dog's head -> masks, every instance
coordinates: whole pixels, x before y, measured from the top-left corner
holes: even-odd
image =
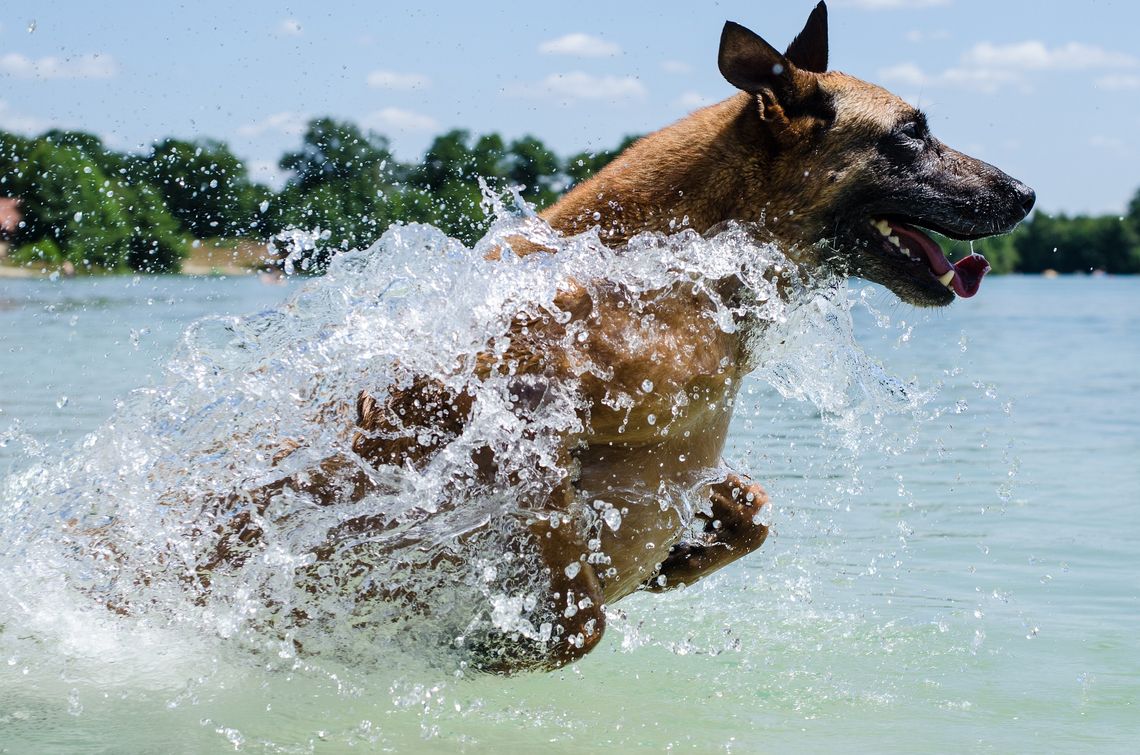
[[[990,165],[949,148],[933,136],[922,113],[885,89],[828,69],[827,10],[821,1],[784,55],[745,27],[728,21],[723,30],[719,54],[719,68],[728,81],[756,99],[746,126],[758,165],[754,175],[764,176],[764,214],[770,231],[784,242],[803,245],[824,239],[831,251],[820,254],[820,262],[886,286],[904,301],[921,306],[946,306],[957,296],[972,297],[989,267],[984,258],[973,254],[953,265],[921,227],[963,241],[1008,232],[1027,215],[1036,199],[1033,190]]]

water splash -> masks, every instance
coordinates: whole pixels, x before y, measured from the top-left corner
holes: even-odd
[[[893,377],[854,343],[848,292],[841,282],[801,269],[778,248],[757,243],[746,228],[733,227],[709,239],[692,232],[637,236],[620,254],[604,246],[593,232],[563,240],[529,211],[514,211],[488,195],[496,220],[487,236],[471,249],[425,225],[393,226],[373,247],[335,255],[325,276],[307,283],[282,306],[241,317],[209,317],[188,328],[158,383],[130,393],[111,420],[64,456],[48,462],[27,454],[28,468],[4,481],[0,514],[0,561],[9,577],[1,588],[0,622],[55,639],[81,654],[123,654],[138,641],[162,648],[170,636],[206,643],[228,637],[231,647],[288,665],[323,656],[373,668],[389,664],[399,646],[447,665],[463,662],[457,648],[482,632],[541,638],[544,630],[533,596],[541,587],[521,577],[536,571],[526,551],[506,547],[513,514],[526,507],[527,493],[562,475],[556,438],[578,427],[581,405],[573,381],[555,387],[541,406],[519,413],[506,379],[472,377],[473,355],[492,349],[518,312],[559,312],[555,297],[573,281],[619,287],[632,308],[641,306],[646,294],[683,285],[700,291],[729,276],[738,276],[750,294],[743,303],[721,304],[711,313],[720,329],[732,331],[743,313],[763,324],[755,344],[757,375],[784,397],[811,407],[850,449],[881,439],[883,415],[919,412],[928,395]],[[264,500],[250,494],[308,474],[329,459],[353,459],[353,420],[358,395],[411,384],[417,375],[433,375],[449,390],[476,396],[472,419],[422,470],[361,465],[373,492],[334,507],[301,490],[284,489]],[[462,490],[474,450],[490,445],[504,461],[496,485]],[[409,612],[407,603],[363,599],[364,595],[413,589],[427,604]],[[319,231],[282,238],[293,263],[319,238]],[[520,236],[558,253],[514,256],[509,243]],[[619,511],[597,510],[597,526],[620,527]],[[92,645],[75,641],[95,628],[103,631]],[[367,532],[344,528],[353,521],[372,523]],[[775,274],[791,282],[776,296]],[[215,556],[223,546],[232,557],[219,565]],[[485,259],[492,249],[505,250],[499,262]],[[679,507],[691,513],[701,504],[690,500]],[[257,532],[247,542],[233,532]]]

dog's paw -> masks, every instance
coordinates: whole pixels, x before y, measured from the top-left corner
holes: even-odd
[[[717,542],[733,548],[741,547],[751,550],[760,546],[768,534],[772,507],[768,494],[760,484],[747,478],[732,474],[724,480],[711,486],[710,491],[711,514],[705,531]]]

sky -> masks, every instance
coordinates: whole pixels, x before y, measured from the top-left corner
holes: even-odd
[[[398,158],[418,158],[436,134],[458,126],[476,133],[497,132],[509,139],[532,133],[561,155],[615,146],[625,134],[648,133],[735,92],[716,70],[717,43],[725,19],[745,24],[781,50],[799,32],[815,0],[621,1],[495,3],[326,0],[318,4],[207,0],[91,3],[66,0],[41,0],[35,3],[4,3],[0,11],[0,129],[33,135],[49,128],[75,128],[98,133],[114,149],[140,151],[163,137],[216,138],[229,143],[258,179],[278,186],[285,176],[275,166],[282,153],[298,146],[307,118],[327,115],[352,121],[388,136]],[[832,68],[883,85],[927,111],[935,134],[948,144],[994,164],[1037,189],[1038,207],[1047,212],[1120,213],[1140,186],[1140,2],[1025,0],[833,0],[829,4]]]

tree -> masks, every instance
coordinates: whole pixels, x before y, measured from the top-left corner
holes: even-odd
[[[362,132],[356,125],[327,118],[310,120],[299,151],[287,154],[280,161],[279,166],[293,174],[285,188],[273,203],[276,225],[310,229],[319,228],[329,233],[318,245],[317,253],[311,261],[311,269],[323,269],[334,250],[363,247],[374,241],[393,220],[388,196],[393,186],[393,176],[401,172],[390,152],[387,139],[371,132]]]
[[[1129,204],[1126,219],[1136,232],[1140,234],[1140,189],[1135,193]]]
[[[1,151],[12,166],[5,173],[6,192],[23,199],[24,224],[15,256],[22,261],[70,262],[78,268],[116,270],[128,269],[162,271],[176,269],[186,246],[160,195],[148,185],[129,181],[128,158],[105,149],[98,137],[80,132],[52,131],[33,141],[5,138]]]
[[[532,136],[526,136],[511,143],[506,155],[507,177],[511,183],[523,186],[521,194],[527,200],[535,204],[538,209],[543,209],[554,201],[560,192],[561,186],[557,181],[561,166],[558,159],[541,141]]]
[[[259,205],[270,196],[270,190],[251,181],[246,166],[223,143],[213,140],[186,141],[169,138],[156,144],[148,157],[139,160],[139,177],[156,186],[170,211],[186,232],[198,238],[225,236],[239,236],[257,232],[260,218]]]
[[[577,153],[566,160],[563,170],[570,179],[572,184],[580,183],[598,172],[635,142],[642,137],[638,135],[627,135],[615,149],[611,150],[585,151]]]
[[[502,139],[496,134],[481,136],[472,146],[470,133],[465,130],[452,130],[434,139],[422,162],[409,176],[410,191],[405,198],[404,209],[409,212],[409,220],[433,223],[449,235],[470,245],[484,235],[490,223],[481,208],[482,194],[477,180],[484,177],[494,189],[506,178],[507,156]]]
[[[15,193],[22,197],[26,226],[20,238],[31,241],[47,238],[55,242],[63,257],[80,268],[127,269],[127,252],[130,235],[129,216],[110,179],[78,146],[58,146],[46,138],[37,139],[27,158],[27,164]]]

